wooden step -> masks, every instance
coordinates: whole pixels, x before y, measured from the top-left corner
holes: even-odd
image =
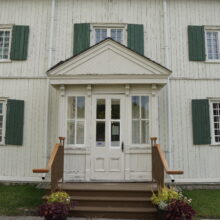
[[[122,207],[76,207],[71,210],[71,214],[74,216],[89,217],[110,218],[126,218],[145,219],[149,219],[147,220],[153,219],[157,219],[157,213],[155,208],[134,208],[128,207],[130,208]]]
[[[96,197],[78,196],[72,196],[71,199],[72,201],[76,201],[77,202],[77,206],[82,206],[101,207],[153,207],[152,202],[151,204],[150,198],[144,197],[101,197]]]

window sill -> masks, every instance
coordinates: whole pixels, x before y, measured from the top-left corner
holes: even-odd
[[[220,143],[213,143],[209,145],[212,147],[216,147],[214,146],[220,147]]]
[[[9,60],[0,60],[0,63],[11,63],[13,61]]]
[[[205,63],[210,64],[220,64],[220,60],[206,60]]]

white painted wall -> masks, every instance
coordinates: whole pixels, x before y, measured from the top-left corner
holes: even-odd
[[[19,99],[24,100],[24,112],[25,116],[24,119],[24,123],[23,146],[12,146],[8,145],[4,146],[0,146],[0,181],[3,176],[10,178],[11,177],[17,177],[18,179],[22,179],[26,177],[37,177],[37,175],[32,174],[32,169],[36,167],[40,167],[44,164],[45,156],[43,155],[44,151],[43,145],[44,141],[44,126],[45,112],[44,91],[46,87],[46,81],[38,79],[34,80],[30,80],[26,79],[22,80],[20,79],[0,79],[0,92],[1,96],[6,97],[13,99]]]

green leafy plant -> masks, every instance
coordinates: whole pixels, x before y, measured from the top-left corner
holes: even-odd
[[[162,216],[164,220],[164,218],[168,220],[181,220],[183,216],[185,219],[190,220],[193,218],[191,217],[195,215],[195,212],[190,204],[192,200],[183,195],[183,194],[176,189],[172,188],[164,187],[159,190],[157,194],[153,193],[153,194],[151,198],[152,203],[156,206],[159,211],[159,213],[163,214],[163,212],[166,212]]]
[[[176,199],[180,199],[182,197],[182,193],[181,195],[175,188],[172,188],[164,187],[160,189],[157,194],[153,193],[153,197],[152,195],[151,200],[153,204],[158,206],[163,204],[164,208],[171,200]]]
[[[70,203],[70,197],[67,193],[62,191],[57,191],[59,192],[55,192],[51,194],[47,197],[47,202],[50,203],[58,202],[59,203],[66,203],[66,204]]]
[[[75,206],[75,202],[71,202],[70,196],[65,192],[59,191],[51,194],[46,198],[48,200],[44,204],[40,206],[38,211],[39,215],[45,217],[45,219],[51,220],[52,219],[56,220],[66,217],[69,213],[72,207],[73,208]]]

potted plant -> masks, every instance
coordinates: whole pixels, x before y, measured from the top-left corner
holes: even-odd
[[[42,205],[39,208],[38,212],[40,216],[44,217],[45,220],[66,220],[66,218],[69,213],[71,208],[74,207],[74,203],[72,202],[71,201],[70,196],[65,192],[57,191],[59,192],[55,192],[46,197],[46,202]]]
[[[156,206],[160,219],[175,220],[181,220],[185,219],[187,220],[191,220],[194,215],[196,214],[191,205],[190,204],[192,200],[187,198],[188,197],[183,196],[183,194],[176,189],[174,188],[173,188],[164,187],[159,190],[157,194],[153,193],[152,197],[151,198],[152,203]]]

